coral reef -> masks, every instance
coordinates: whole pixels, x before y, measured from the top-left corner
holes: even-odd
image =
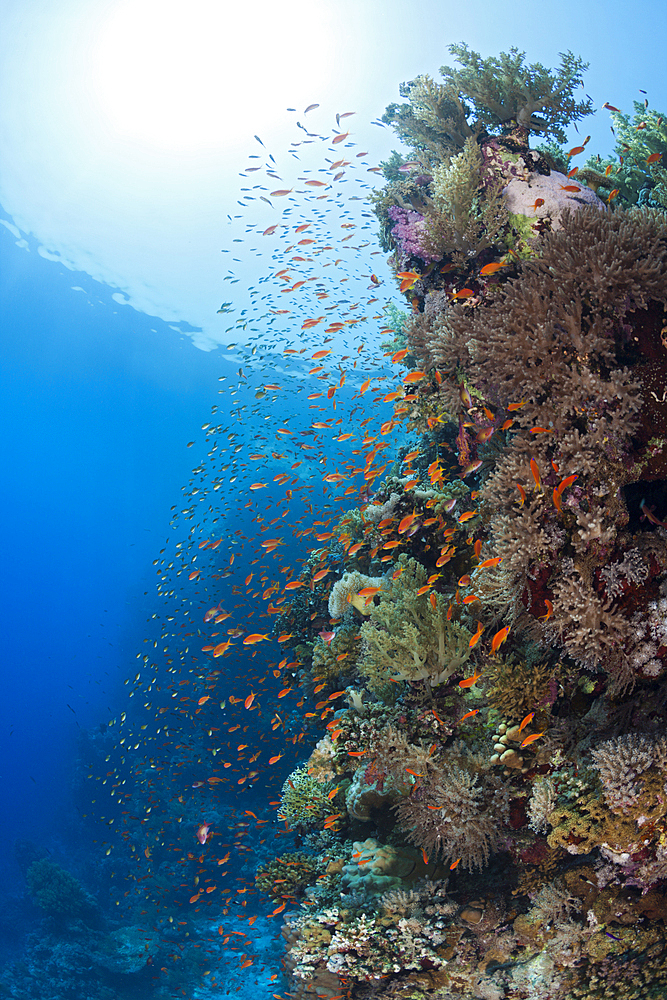
[[[383,164],[386,185],[372,196],[382,241],[410,310],[386,327],[409,373],[395,394],[393,423],[417,438],[358,508],[343,514],[332,530],[336,560],[330,591],[312,592],[308,613],[284,610],[304,682],[318,681],[318,723],[327,734],[285,785],[279,815],[304,832],[321,872],[303,891],[302,909],[286,917],[287,966],[299,995],[561,1000],[583,997],[662,997],[667,973],[667,674],[667,218],[663,211],[663,118],[637,106],[635,122],[614,111],[621,139],[636,155],[570,168],[588,142],[565,153],[566,128],[592,110],[574,97],[585,64],[568,52],[555,72],[531,64],[515,49],[488,60],[461,44],[450,49],[459,67],[442,69],[442,84],[423,76],[400,88],[405,103],[389,106],[384,119],[410,148]],[[333,633],[312,634],[329,612]]]

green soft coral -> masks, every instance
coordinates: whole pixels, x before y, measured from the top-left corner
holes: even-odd
[[[482,197],[480,193],[483,158],[479,147],[474,139],[467,139],[463,151],[446,163],[436,166],[433,175],[433,208],[426,214],[426,235],[423,240],[424,249],[435,258],[450,256],[457,266],[464,267],[475,257],[498,240],[508,221],[508,213],[501,196],[501,185],[488,188]]]
[[[432,687],[441,684],[456,671],[461,670],[471,656],[469,643],[472,633],[457,623],[446,620],[448,603],[442,595],[432,592],[435,608],[427,595],[417,593],[426,584],[427,570],[419,563],[402,553],[397,563],[400,575],[387,581],[361,630],[363,655],[360,664],[361,671],[368,679],[370,689],[380,693],[390,681],[415,681],[424,680]]]

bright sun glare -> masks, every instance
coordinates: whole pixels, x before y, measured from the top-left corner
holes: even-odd
[[[279,4],[266,0],[249,3],[227,0],[184,0],[118,0],[102,23],[91,53],[91,79],[98,106],[108,129],[123,139],[176,152],[184,152],[219,146],[252,124],[252,132],[266,123],[267,104],[314,100],[312,93],[324,86],[327,59],[325,41],[330,31],[325,7],[302,0]]]

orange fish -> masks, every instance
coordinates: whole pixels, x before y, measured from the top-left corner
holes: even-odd
[[[531,712],[523,719],[519,727],[519,732],[521,732],[528,724],[534,717],[534,712]]]
[[[472,289],[466,287],[456,292],[451,295],[450,300],[451,301],[458,299],[466,299],[472,297],[476,294]]]
[[[568,486],[573,484],[578,477],[579,476],[575,474],[567,477],[561,481],[557,488],[560,495]]]
[[[662,153],[657,152],[648,156],[645,163],[650,164],[655,163],[661,159]]]
[[[581,188],[577,185],[560,185],[560,189],[569,192],[580,192]]]
[[[519,409],[525,405],[526,401],[522,400],[520,403],[513,402],[509,404],[507,408],[509,412],[513,412]]]
[[[517,483],[516,486],[519,491],[521,499],[520,502],[520,506],[523,506],[524,502],[525,502],[526,498],[525,490],[521,484]]]
[[[422,854],[423,860],[425,864],[428,864],[429,860],[428,856],[423,848],[422,849]]]
[[[491,275],[495,273],[499,270],[506,266],[504,263],[498,262],[493,262],[484,266],[480,271],[480,276],[486,276]]]
[[[417,382],[421,380],[426,377],[426,372],[419,370],[417,370],[410,373],[404,377],[403,381],[407,384],[412,384]]]
[[[197,703],[198,705],[202,705],[210,699],[210,696],[204,696],[200,698],[199,698]]]
[[[476,515],[478,511],[468,511],[464,512],[458,516],[457,520],[459,523],[463,523],[467,521]]]
[[[477,643],[483,631],[483,627],[480,621],[478,625],[476,633],[472,636],[469,642],[470,648],[473,648]]]
[[[263,641],[268,641],[270,636],[266,635],[257,633],[253,633],[244,638],[243,643],[244,645],[248,645],[257,643]]]
[[[474,709],[464,714],[459,721],[462,721],[467,718],[472,717],[479,713],[480,709]]]
[[[559,513],[562,513],[562,508],[560,500],[560,494],[557,488],[554,486],[553,493],[553,501],[555,506]]]
[[[397,273],[397,277],[402,280],[398,291],[402,292],[406,291],[413,287],[420,278],[422,276],[414,271],[409,272],[401,272]]]
[[[505,626],[494,635],[491,645],[491,652],[493,655],[506,639],[511,629],[511,626]]]
[[[584,151],[584,146],[580,145],[573,148],[566,154],[568,158],[572,156],[577,155]]]
[[[331,570],[327,568],[319,571],[313,576],[313,582],[318,582],[326,576]]]
[[[248,696],[247,696],[244,702],[244,708],[249,709],[254,701],[255,695],[256,694],[252,693]]]
[[[497,557],[487,559],[480,563],[478,568],[491,568],[499,565],[502,560],[502,555]]]
[[[553,613],[553,605],[549,600],[545,598],[544,601],[546,608],[547,606],[547,611],[545,615],[539,616],[540,620],[546,621],[550,618]]]
[[[399,534],[403,534],[407,531],[414,521],[416,519],[417,515],[414,510],[413,513],[405,516],[400,522],[397,530]]]
[[[608,202],[610,202],[615,199],[618,195],[620,191],[620,189],[613,189],[610,193],[608,197]]]
[[[202,845],[206,843],[208,838],[210,829],[210,825],[206,824],[201,824],[196,831],[196,835],[197,839]]]
[[[452,870],[456,869],[461,860],[461,858],[457,858],[451,865],[450,863],[450,870]]]
[[[534,459],[530,459],[530,468],[537,488],[541,492],[542,488],[541,479],[539,469],[537,463]]]
[[[477,672],[473,676],[466,678],[459,683],[459,687],[463,688],[463,689],[472,687],[481,676],[481,672]]]
[[[520,744],[520,748],[523,748],[529,746],[543,735],[544,735],[544,732],[540,733],[534,734],[525,738]]]
[[[281,753],[277,755],[270,758],[268,762],[270,765],[274,764],[280,760],[284,755],[285,754]]]

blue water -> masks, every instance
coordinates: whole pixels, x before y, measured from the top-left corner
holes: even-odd
[[[275,619],[259,616],[259,594],[277,574],[295,575],[313,542],[297,536],[318,516],[335,520],[342,506],[321,478],[337,462],[332,447],[312,444],[312,418],[360,421],[366,411],[351,398],[371,369],[361,368],[339,392],[338,410],[305,400],[306,390],[320,387],[304,377],[312,362],[285,359],[270,352],[248,367],[239,375],[239,354],[204,353],[162,321],[116,305],[109,288],[23,247],[2,227],[3,356],[2,361],[2,445],[4,678],[0,734],[3,762],[0,834],[3,984],[11,995],[28,998],[103,997],[111,986],[118,996],[206,996],[207,980],[217,989],[275,990],[281,985],[279,918],[267,916],[275,904],[253,892],[256,864],[295,844],[291,836],[277,829],[275,807],[282,782],[313,742],[296,690],[277,698],[284,681],[273,676],[281,649],[237,645],[221,660],[200,653],[212,626],[203,623],[205,610],[218,604],[231,614],[224,624],[270,635]],[[125,926],[160,934],[160,967],[121,977],[95,967],[83,983],[77,948]],[[62,923],[38,906],[26,887],[27,867],[43,857],[77,878],[98,908],[78,932],[76,920]],[[190,682],[198,695],[211,690],[210,703],[175,710],[171,685],[188,696]],[[208,460],[202,423],[221,421],[216,439],[230,453]],[[208,970],[192,958],[185,972],[179,969],[180,951],[194,942],[209,949]],[[216,886],[216,895],[190,904],[195,869]],[[214,748],[231,765],[212,786],[197,787],[211,772]],[[257,538],[283,536],[283,547],[258,564]],[[269,380],[283,382],[286,392],[272,404],[255,396]],[[203,569],[200,577],[176,576],[179,550]],[[256,472],[248,456],[255,451],[266,453],[269,467]],[[215,831],[203,848],[194,834],[202,822]],[[274,433],[286,421],[294,429],[296,445]],[[221,540],[214,554],[198,550],[201,539]],[[268,575],[254,596],[248,573],[260,579],[265,565]],[[271,482],[285,468],[293,478],[287,484]],[[247,488],[255,477],[267,482],[261,492]],[[220,879],[219,859],[233,853]],[[246,710],[243,700],[254,692],[257,701]],[[255,765],[249,758],[260,748],[264,759]],[[175,829],[173,810],[180,810],[182,826]]]

